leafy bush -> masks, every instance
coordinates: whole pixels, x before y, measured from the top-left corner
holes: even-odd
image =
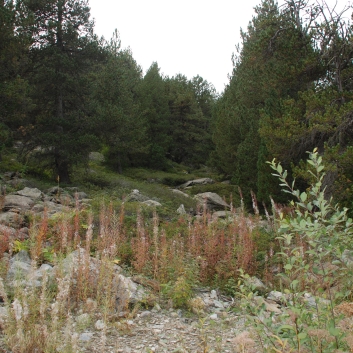
[[[352,322],[347,329],[347,323],[343,324],[343,311],[337,305],[340,301],[351,298],[352,278],[352,268],[345,261],[345,255],[352,254],[353,229],[352,220],[347,217],[347,209],[332,204],[332,199],[326,199],[323,183],[325,174],[321,156],[314,150],[309,156],[308,162],[312,168],[309,172],[312,176],[314,181],[307,191],[301,192],[294,188],[294,181],[290,186],[287,180],[287,171],[283,171],[282,165],[273,160],[270,164],[285,191],[294,197],[296,201],[291,202],[295,212],[294,216],[286,218],[279,212],[279,231],[278,236],[281,246],[280,256],[283,263],[284,273],[280,273],[285,309],[276,319],[273,314],[266,316],[265,303],[254,304],[252,292],[245,286],[240,287],[246,299],[243,303],[253,316],[249,317],[253,326],[261,339],[262,348],[264,352],[318,352],[325,353],[336,352],[340,349],[346,349],[353,338],[351,331]]]

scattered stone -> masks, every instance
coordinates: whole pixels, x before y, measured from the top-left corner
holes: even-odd
[[[150,316],[152,315],[151,311],[142,311],[140,314],[140,318],[152,317]]]
[[[213,299],[218,299],[218,296],[216,290],[211,290],[210,294],[210,298]]]
[[[79,340],[83,342],[87,342],[91,341],[91,338],[92,340],[94,334],[91,332],[86,332],[82,333],[79,337]]]
[[[271,300],[279,304],[284,304],[286,301],[286,297],[284,293],[277,291],[270,291],[267,297],[268,300]]]
[[[97,320],[95,324],[95,328],[98,330],[102,330],[106,327],[105,323],[101,320]]]
[[[275,313],[276,314],[280,314],[283,312],[279,309],[279,305],[277,304],[270,303],[265,300],[264,302],[265,304],[266,311]]]
[[[181,215],[187,214],[186,213],[185,208],[183,204],[181,204],[177,210],[176,212]]]
[[[143,202],[149,200],[149,198],[139,192],[139,190],[135,189],[127,196],[126,197],[124,201],[129,202]]]
[[[218,315],[215,313],[213,314],[212,314],[209,316],[211,320],[217,320],[218,319]]]

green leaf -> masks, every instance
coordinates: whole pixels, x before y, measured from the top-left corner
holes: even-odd
[[[285,269],[290,270],[294,267],[290,264],[286,264],[284,267]]]
[[[304,191],[300,196],[301,201],[304,202],[307,200],[307,195]]]
[[[305,339],[307,337],[307,333],[305,332],[300,332],[298,335],[298,337],[301,341],[301,339]]]
[[[337,337],[340,335],[340,330],[338,328],[334,327],[329,327],[329,331],[332,336]]]
[[[293,326],[286,324],[282,325],[279,327],[280,332],[281,331],[291,330],[295,331],[295,328]]]

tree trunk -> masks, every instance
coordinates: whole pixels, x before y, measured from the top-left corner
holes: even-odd
[[[55,159],[55,164],[57,175],[59,179],[58,181],[65,184],[69,184],[71,183],[69,169],[69,163],[61,158],[60,156],[56,156]]]

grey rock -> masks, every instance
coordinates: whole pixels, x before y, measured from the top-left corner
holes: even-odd
[[[79,198],[77,199],[80,200],[88,199],[88,195],[84,192],[80,191],[82,192],[77,192],[75,193],[75,197]]]
[[[0,223],[3,224],[10,226],[15,226],[23,222],[23,216],[18,213],[9,211],[9,212],[0,213]]]
[[[305,293],[303,297],[303,301],[309,306],[315,308],[318,306],[330,307],[330,302],[329,300],[318,297],[315,297],[313,296],[309,293]]]
[[[81,248],[76,250],[68,255],[62,262],[61,266],[61,270],[62,270],[65,276],[71,273],[72,270],[75,275],[80,267],[87,266],[89,267],[89,273],[94,277],[99,274],[99,261],[88,254],[85,249]]]
[[[218,210],[223,210],[230,207],[218,194],[210,192],[204,192],[206,193],[201,193],[194,196],[194,198],[198,203],[201,208],[205,205],[207,209],[211,211]]]
[[[65,193],[65,190],[64,189],[57,186],[55,186],[51,188],[46,191],[47,194],[50,195],[59,195]]]
[[[210,298],[212,299],[216,299],[217,301],[218,297],[217,292],[216,290],[211,290],[210,294]]]
[[[74,198],[70,195],[66,193],[59,195],[57,202],[59,202],[63,205],[67,206],[72,205],[74,205]]]
[[[23,211],[29,210],[34,204],[34,201],[30,198],[25,196],[15,195],[10,194],[5,196],[4,207],[4,211],[9,210],[13,208],[16,209]]]
[[[174,193],[185,197],[187,198],[191,197],[189,195],[185,193],[180,190],[176,189],[172,189],[170,190]]]
[[[81,334],[80,333],[79,340],[79,341],[84,342],[88,342],[92,339],[94,334],[91,332],[85,332]]]
[[[277,291],[270,291],[267,297],[268,300],[271,300],[279,304],[282,304],[286,302],[286,297],[284,293]]]
[[[214,219],[233,219],[233,213],[229,211],[225,211],[223,210],[221,211],[217,211],[213,212],[212,217]]]
[[[182,189],[195,185],[201,185],[212,184],[215,182],[210,178],[199,178],[201,179],[197,179],[189,181],[179,186],[179,188],[183,188]]]
[[[28,264],[31,265],[31,260],[29,255],[27,251],[23,250],[21,250],[10,259],[10,265],[14,264],[16,262],[23,262]]]
[[[40,268],[35,271],[33,275],[33,279],[38,280],[36,281],[42,282],[44,275],[47,274],[48,278],[53,278],[53,267],[48,264],[42,264]]]
[[[25,188],[21,190],[16,192],[17,195],[28,197],[34,200],[41,199],[42,197],[42,193],[39,189],[35,188],[31,188],[25,187]]]
[[[282,312],[282,310],[280,309],[278,304],[268,303],[270,302],[265,301],[265,308],[267,312],[271,312],[277,314],[281,314]]]
[[[142,301],[145,296],[146,296],[146,292],[143,287],[139,286],[128,277],[126,277],[121,274],[117,274],[115,278],[117,291],[116,296],[117,305],[118,309],[122,309],[127,307],[129,303],[133,304]]]
[[[105,321],[99,320],[97,320],[95,324],[95,328],[98,330],[103,330],[106,326],[104,322]]]
[[[218,315],[215,313],[212,314],[208,317],[212,320],[217,320],[218,319]]]
[[[18,231],[14,228],[0,224],[0,233],[6,236],[8,236],[14,238],[18,233]]]
[[[225,308],[223,303],[220,301],[216,300],[215,299],[213,303],[216,308],[223,309]]]
[[[46,208],[49,215],[54,215],[52,214],[58,213],[63,211],[63,206],[54,202],[50,201],[48,201],[44,203],[44,207]]]
[[[151,311],[143,311],[140,313],[140,317],[143,318],[150,317],[152,315]]]
[[[348,267],[353,267],[353,251],[347,249],[343,251],[342,256],[342,260],[344,264]]]
[[[35,213],[39,213],[44,211],[44,205],[42,204],[36,204],[32,207],[32,211]]]
[[[149,198],[139,192],[139,190],[135,189],[125,198],[126,203],[127,202],[141,202],[149,200]]]
[[[142,204],[144,204],[148,206],[154,207],[158,207],[162,206],[162,204],[154,200],[145,200],[147,201],[143,201]]]
[[[253,290],[251,291],[257,292],[261,294],[268,292],[268,288],[265,285],[261,280],[254,276],[254,277],[247,278],[245,281],[247,286],[248,286]]]
[[[177,210],[177,213],[181,215],[187,214],[186,213],[185,208],[183,204],[181,204]]]
[[[22,281],[27,279],[32,269],[30,264],[29,264],[25,262],[18,261],[14,261],[16,262],[11,263],[7,273],[7,280],[9,284],[10,285],[14,285],[13,281],[18,280]]]

